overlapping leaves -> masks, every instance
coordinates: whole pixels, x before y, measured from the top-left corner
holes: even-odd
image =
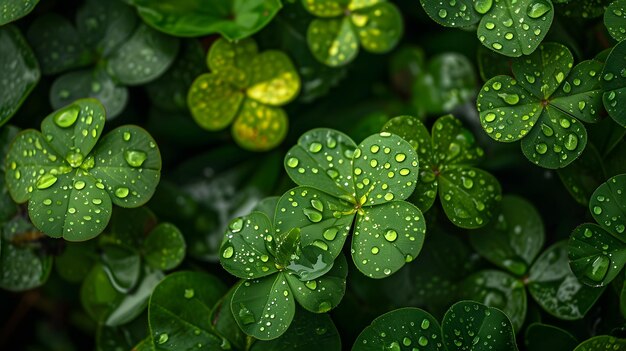
[[[498,309],[470,301],[460,301],[450,307],[444,316],[440,327],[436,319],[426,311],[416,308],[402,308],[387,313],[377,318],[361,332],[352,348],[353,351],[371,351],[384,349],[393,350],[417,349],[426,351],[481,350],[517,351],[514,332],[511,323],[505,314]]]
[[[307,41],[310,49],[316,59],[325,64],[333,67],[348,64],[357,56],[360,47],[371,53],[386,53],[395,47],[401,37],[403,30],[403,23],[401,14],[395,5],[385,0],[362,1],[356,0],[302,0],[303,6],[316,18],[310,23],[307,33]]]
[[[540,44],[550,28],[554,15],[554,6],[550,0],[524,0],[516,1],[494,0],[463,0],[455,1],[421,0],[421,4],[428,15],[435,21],[444,26],[462,28],[477,24],[477,36],[484,46],[494,51],[507,56],[516,57],[533,53]]]
[[[175,58],[178,51],[179,44],[178,40],[163,34],[139,22],[131,7],[118,0],[108,1],[88,0],[77,12],[75,26],[62,16],[52,13],[45,14],[34,21],[28,32],[28,38],[42,67],[42,72],[49,75],[63,73],[54,82],[51,88],[50,99],[53,108],[59,108],[78,98],[92,97],[100,100],[105,107],[109,118],[117,116],[127,104],[128,94],[127,86],[144,84],[157,78],[166,71]]]
[[[602,99],[607,112],[621,127],[626,127],[626,71],[624,68],[626,64],[626,40],[621,40],[611,51],[606,60],[602,73],[601,86],[604,91]]]
[[[279,144],[286,136],[288,123],[287,116],[281,107],[296,97],[300,88],[300,79],[289,57],[280,51],[270,50],[259,53],[255,41],[249,38],[236,43],[230,43],[222,38],[212,45],[207,57],[207,63],[211,72],[198,76],[189,90],[187,101],[193,117],[202,128],[209,130],[222,130],[232,123],[232,133],[236,142],[244,148],[258,151],[271,149]]]
[[[95,99],[82,99],[52,113],[43,120],[40,132],[30,129],[18,134],[10,148],[5,163],[5,180],[13,200],[20,204],[28,201],[29,213],[34,225],[50,237],[61,237],[71,241],[83,241],[97,236],[107,225],[111,214],[112,204],[124,207],[138,207],[150,199],[160,178],[161,160],[160,154],[152,137],[142,128],[135,126],[118,127],[101,139],[105,121],[104,107]]]
[[[489,136],[499,142],[512,142],[522,139],[521,145],[524,155],[532,162],[544,168],[556,169],[565,167],[581,155],[587,143],[587,131],[581,122],[594,123],[600,119],[602,92],[599,82],[603,64],[594,60],[585,61],[573,67],[573,55],[564,45],[553,43],[544,43],[532,55],[514,60],[512,65],[513,77],[502,75],[494,77],[485,83],[478,96],[477,103],[482,126]]]
[[[459,120],[450,115],[438,119],[433,126],[431,137],[422,122],[410,116],[403,116],[392,119],[384,126],[382,130],[398,134],[406,140],[418,154],[421,163],[420,176],[417,181],[415,191],[411,197],[411,201],[424,211],[430,208],[434,202],[438,191],[441,203],[447,216],[455,225],[465,228],[477,228],[486,224],[491,220],[495,208],[501,197],[501,192],[499,183],[492,175],[474,166],[483,156],[484,152],[481,148],[475,145],[475,140],[471,132],[464,128]]]
[[[571,269],[581,281],[590,286],[603,286],[611,282],[622,270],[626,262],[626,175],[622,174],[611,178],[597,188],[589,200],[589,209],[597,224],[585,223],[576,228],[571,235],[568,248]]]

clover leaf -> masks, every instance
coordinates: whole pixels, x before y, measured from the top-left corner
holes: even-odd
[[[303,308],[316,313],[323,313],[338,305],[345,291],[345,281],[347,274],[347,264],[343,255],[330,253],[327,246],[321,241],[316,241],[311,244],[302,239],[300,227],[293,227],[286,231],[281,231],[278,226],[280,219],[277,215],[274,225],[265,213],[255,211],[247,216],[237,218],[232,221],[220,249],[220,262],[229,273],[246,280],[239,284],[232,297],[231,305],[236,321],[245,333],[262,340],[274,339],[283,334],[291,324],[295,311],[294,298]]]
[[[501,190],[498,181],[490,174],[480,169],[473,167],[482,157],[484,153],[482,149],[475,145],[475,140],[471,132],[464,128],[459,120],[451,115],[447,115],[438,119],[432,127],[432,138],[421,121],[409,116],[396,117],[383,126],[383,130],[397,134],[407,140],[420,157],[421,168],[415,191],[410,199],[420,208],[425,211],[431,207],[435,200],[438,190],[440,200],[447,217],[457,226],[465,228],[477,228],[487,224],[492,219],[494,208],[501,198]]]
[[[462,28],[471,26],[478,23],[477,36],[484,46],[494,51],[507,56],[516,57],[533,53],[542,41],[550,28],[554,15],[554,7],[550,0],[522,0],[518,1],[484,0],[464,0],[454,1],[420,0],[425,11],[434,21],[444,26]]]
[[[152,137],[142,128],[130,125],[118,127],[99,140],[103,132],[105,117],[104,107],[95,99],[81,99],[51,114],[44,119],[41,126],[42,132],[30,129],[18,134],[10,148],[5,163],[5,180],[13,200],[19,203],[28,202],[29,215],[37,228],[51,237],[61,237],[70,241],[83,241],[94,237],[104,230],[111,215],[112,204],[124,207],[137,207],[149,201],[160,178],[161,160],[160,153]]]
[[[625,103],[626,79],[626,72],[623,70],[625,61],[626,49],[626,39],[614,46],[606,60],[602,74],[601,86],[604,91],[602,98],[605,107],[609,115],[622,127],[626,127],[626,111],[624,107]]]
[[[582,282],[590,286],[604,286],[609,283],[619,274],[626,263],[626,239],[624,238],[626,225],[626,174],[621,174],[609,179],[598,187],[589,200],[589,210],[598,224],[585,223],[579,226],[572,232],[568,247],[571,269]]]
[[[127,102],[128,96],[127,86],[144,84],[154,80],[167,70],[176,57],[179,47],[178,40],[161,33],[144,24],[139,24],[132,8],[121,1],[109,1],[87,0],[77,12],[75,26],[62,16],[50,12],[36,19],[29,28],[28,38],[40,63],[44,74],[53,74],[64,73],[53,81],[50,93],[50,101],[53,107],[57,109],[79,98],[93,97],[99,99],[105,106],[108,118],[112,118],[120,114]]]
[[[38,4],[39,0],[24,1],[22,0],[5,0],[0,7],[0,26],[1,26],[14,21],[29,14],[35,7]]]
[[[547,312],[561,319],[574,320],[583,318],[604,290],[587,287],[579,282],[568,266],[566,241],[562,241],[549,247],[535,260],[543,244],[544,238],[543,222],[534,207],[523,199],[512,196],[505,196],[497,220],[472,234],[470,241],[477,252],[494,264],[508,271],[504,272],[496,270],[483,270],[473,274],[465,280],[459,290],[462,298],[472,299],[500,309],[508,315],[516,330],[520,330],[524,322],[527,308],[526,285],[534,300]],[[567,299],[561,298],[566,291],[573,292]]]
[[[370,351],[385,349],[393,350],[416,349],[427,351],[478,350],[486,350],[517,351],[514,332],[506,315],[498,309],[490,307],[471,301],[460,301],[451,306],[445,314],[440,326],[432,315],[425,311],[417,308],[403,308],[391,311],[378,317],[360,333],[352,348],[353,351]]]
[[[312,235],[323,242],[335,256],[340,250],[353,222],[352,257],[357,268],[370,278],[383,278],[395,272],[419,255],[427,228],[420,209],[404,200],[413,192],[418,175],[417,155],[409,143],[396,135],[386,132],[370,136],[358,145],[343,133],[329,129],[314,129],[302,135],[295,146],[285,155],[285,168],[291,179],[302,187],[294,189],[293,201],[279,201],[276,218],[302,228],[303,238]]]
[[[615,40],[620,41],[626,39],[626,1],[622,0],[615,0],[608,6],[604,12],[604,23],[609,33]]]
[[[496,76],[485,83],[478,96],[477,104],[483,129],[496,141],[511,142],[522,139],[521,145],[524,155],[532,162],[544,168],[556,169],[565,167],[581,155],[587,143],[587,131],[581,122],[594,123],[600,119],[601,102],[600,73],[603,65],[598,61],[592,60],[585,61],[573,67],[573,56],[567,47],[554,43],[544,43],[532,55],[514,60],[512,67],[513,76]]]
[[[212,349],[219,349],[224,343],[223,339],[214,332],[212,321],[208,317],[213,307],[226,292],[226,286],[217,278],[207,273],[183,271],[170,274],[155,287],[150,297],[148,312],[150,343],[154,350],[173,350],[205,348]]]
[[[193,0],[174,1],[170,0],[130,0],[129,3],[137,7],[139,15],[146,23],[155,28],[170,35],[186,37],[204,36],[210,34],[219,33],[230,41],[237,41],[251,36],[267,25],[282,7],[281,0],[260,0],[252,1],[230,0],[213,0],[209,1]]]
[[[560,351],[566,351],[573,350],[576,346],[578,344],[575,337],[565,330],[551,325],[539,323],[531,323],[526,330],[524,337],[526,346],[529,351],[549,350]]]
[[[371,53],[386,53],[395,47],[402,35],[403,29],[403,20],[398,8],[393,4],[384,0],[365,1],[353,0],[303,0],[302,3],[305,9],[315,17],[309,25],[307,32],[307,42],[314,57],[321,62],[329,66],[335,67],[347,64],[357,56],[360,47]]]
[[[584,206],[588,206],[588,201],[594,191],[606,178],[605,173],[605,169],[602,158],[596,148],[593,144],[588,144],[581,156],[565,168],[560,168],[557,172],[564,186],[578,203]]]
[[[617,338],[613,336],[607,335],[598,335],[584,341],[575,348],[574,351],[592,351],[605,349],[606,350],[620,350],[626,346],[626,339]]]
[[[300,88],[300,78],[290,58],[281,51],[269,50],[259,53],[255,40],[247,39],[231,44],[222,38],[212,45],[207,57],[207,63],[211,72],[198,76],[189,89],[187,101],[193,117],[202,128],[209,130],[222,130],[232,123],[232,133],[235,140],[243,148],[259,151],[271,149],[279,144],[286,137],[288,121],[286,113],[281,107],[296,97]]]
[[[3,77],[0,81],[0,126],[7,122],[16,112],[37,84],[41,75],[38,63],[33,52],[17,27],[11,25],[0,27],[0,50],[3,54],[0,57],[0,71]],[[0,5],[1,8],[9,5]]]

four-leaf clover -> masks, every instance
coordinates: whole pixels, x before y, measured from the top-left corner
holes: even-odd
[[[259,53],[255,41],[249,38],[236,43],[230,43],[222,38],[212,45],[207,57],[207,63],[211,72],[201,75],[193,82],[188,94],[188,104],[193,117],[200,126],[208,130],[222,130],[234,121],[232,131],[235,141],[244,148],[258,151],[271,149],[279,144],[284,138],[287,132],[288,121],[286,113],[280,107],[296,97],[300,89],[300,78],[290,58],[281,51],[269,50]]]
[[[514,60],[512,66],[513,77],[506,75],[499,75],[486,82],[478,95],[477,106],[483,128],[491,138],[501,142],[512,142],[522,139],[521,145],[524,155],[532,162],[544,168],[556,169],[565,167],[581,155],[587,143],[587,131],[581,122],[593,123],[601,119],[599,114],[602,104],[602,90],[600,86],[600,78],[603,63],[593,60],[584,61],[573,67],[573,56],[566,46],[554,43],[544,43],[531,55]]]
[[[83,241],[94,237],[103,231],[109,221],[113,204],[123,207],[139,207],[150,199],[160,178],[161,158],[156,143],[144,129],[130,125],[118,127],[99,140],[103,132],[105,120],[104,106],[94,99],[81,99],[47,116],[41,124],[41,132],[31,129],[19,133],[9,149],[5,163],[5,180],[11,196],[16,203],[28,202],[28,209],[32,222],[39,230],[52,237],[62,237],[70,241]]]

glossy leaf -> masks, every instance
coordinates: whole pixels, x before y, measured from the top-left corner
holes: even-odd
[[[140,25],[128,39],[112,53],[107,62],[107,71],[118,81],[123,84],[130,85],[134,85],[143,84],[155,79],[166,71],[174,60],[178,52],[180,42],[176,39],[163,34],[145,25]]]
[[[39,65],[31,49],[18,29],[12,25],[0,27],[0,52],[4,53],[0,57],[0,71],[3,78],[0,82],[0,125],[6,123],[16,112],[39,81],[40,75]],[[0,11],[1,15],[0,22],[4,19],[8,10],[13,9],[6,6],[18,6],[17,1],[11,1],[11,3],[0,5],[0,9],[4,8],[4,12]],[[32,4],[37,3],[33,0]]]
[[[348,272],[348,267],[346,259],[344,255],[340,254],[335,261],[331,270],[322,276],[308,281],[302,281],[298,276],[290,274],[285,274],[286,280],[294,295],[295,300],[303,307],[307,310],[316,313],[324,313],[338,306],[344,295],[346,288],[346,279]]]
[[[534,206],[523,198],[515,196],[504,196],[502,200],[500,210],[495,219],[486,226],[481,228],[470,234],[470,243],[477,252],[492,263],[518,276],[525,274],[543,246],[545,234],[542,219]]]
[[[352,350],[357,351],[377,351],[382,349],[399,350],[411,349],[411,347],[421,350],[428,351],[441,351],[446,350],[442,344],[442,338],[441,329],[438,322],[432,315],[425,311],[417,308],[408,307],[391,311],[378,317],[372,321],[371,325],[367,326],[360,334],[353,345]]]
[[[560,169],[557,171],[562,183],[576,201],[583,206],[587,206],[592,194],[599,185],[606,179],[604,166],[602,158],[596,148],[593,144],[588,144],[581,156],[571,163],[568,167]]]
[[[285,273],[280,273],[257,279],[248,280],[240,283],[233,296],[231,303],[231,307],[236,320],[245,333],[261,340],[267,340],[274,339],[285,333],[294,318],[295,310],[294,298],[286,279]]]
[[[476,145],[476,141],[473,135],[468,129],[464,128],[460,120],[451,115],[446,115],[436,120],[432,129],[432,141],[434,156],[437,160],[441,171],[445,171],[445,167],[441,166],[452,165],[472,165],[478,161],[483,157],[484,152],[480,146]]]
[[[598,187],[591,197],[589,203],[589,208],[592,215],[599,225],[611,233],[622,242],[626,242],[626,238],[622,234],[624,233],[626,224],[626,174],[621,174],[610,178]]]
[[[604,349],[611,350],[609,349],[619,350],[626,347],[626,339],[620,339],[612,336],[606,335],[601,335],[590,338],[584,341],[575,348],[574,351],[592,351]]]
[[[223,267],[230,273],[238,277],[246,279],[263,277],[271,274],[277,272],[277,268],[275,267],[273,254],[268,251],[266,242],[270,240],[273,232],[271,223],[269,219],[266,215],[260,212],[253,212],[247,216],[236,218],[230,222],[227,233],[225,235],[220,250],[220,261]]]
[[[129,247],[122,245],[112,244],[105,244],[100,246],[102,253],[101,258],[104,270],[108,277],[113,287],[120,293],[126,293],[135,287],[139,279],[141,271],[141,265],[140,256],[136,251]]]
[[[230,86],[224,78],[215,74],[204,74],[197,77],[193,83],[189,91],[187,101],[195,121],[202,127],[209,130],[218,130],[227,127],[236,117],[244,98],[243,93]]]
[[[213,326],[215,332],[225,338],[234,349],[245,349],[248,337],[238,325],[233,314],[230,302],[232,299],[233,294],[237,287],[236,285],[229,289],[228,293],[222,297],[220,301],[215,304],[209,317]]]
[[[412,204],[402,201],[392,201],[382,205],[363,208],[364,213],[358,215],[352,241],[352,254],[356,267],[363,273],[371,278],[383,278],[395,272],[404,266],[406,262],[411,262],[419,253],[422,247],[426,231],[426,223],[420,210]]]
[[[474,9],[474,1],[470,0],[461,0],[453,2],[430,0],[420,0],[421,4],[425,11],[433,20],[441,25],[448,27],[467,27],[479,22],[482,14]],[[487,1],[485,2],[481,2],[480,4],[494,4],[491,2]],[[484,11],[482,11],[483,14],[492,8],[491,5]]]
[[[583,318],[603,292],[603,288],[591,288],[581,283],[569,268],[567,256],[567,241],[561,241],[547,248],[537,259],[529,271],[528,286],[529,291],[535,300],[544,310],[560,319],[567,320],[574,320]]]
[[[83,5],[77,10],[76,17],[76,26],[84,44],[102,55],[107,56],[114,52],[121,44],[131,36],[137,27],[138,19],[132,8],[122,1],[108,1],[104,2],[97,0],[86,0]]]
[[[527,307],[527,299],[524,285],[521,281],[507,273],[495,270],[484,270],[473,274],[466,279],[462,284],[459,289],[461,299],[477,301],[490,307],[494,307],[505,313],[511,322],[516,331],[520,331],[525,319]]]
[[[513,351],[517,350],[513,329],[509,320],[503,312],[495,308],[485,306],[481,304],[469,301],[462,301],[453,305],[446,313],[442,322],[443,338],[444,344],[448,350],[470,350],[475,351],[492,350]]]
[[[217,336],[213,330],[209,316],[212,307],[226,291],[226,287],[218,278],[205,273],[184,271],[170,274],[156,286],[150,298],[148,315],[150,333],[154,350],[185,350],[205,347],[211,349],[219,349],[223,342],[221,337]]]
[[[218,33],[232,41],[236,41],[252,35],[268,24],[282,6],[280,0],[257,0],[253,1],[231,0],[226,1],[218,0],[209,2],[197,0],[173,1],[132,0],[129,2],[137,7],[138,12],[144,21],[155,28],[170,35],[187,37],[196,36],[204,36],[210,34]]]
[[[616,41],[620,41],[626,39],[626,2],[623,0],[615,0],[608,6],[604,12],[604,23],[609,33]]]
[[[18,19],[25,16],[33,10],[37,4],[38,4],[39,0],[31,0],[27,1],[19,0],[6,0],[0,7],[0,26],[9,23]]]
[[[401,13],[393,3],[384,1],[372,1],[372,6],[366,6],[367,2],[362,2],[359,6],[357,1],[353,1],[350,5],[352,12],[350,19],[353,25],[360,43],[364,50],[373,53],[385,53],[393,49],[399,41],[403,33],[403,21]]]
[[[300,238],[302,246],[315,245],[327,248],[328,252],[333,259],[339,255],[343,248],[344,244],[352,226],[355,214],[352,206],[344,201],[331,196],[314,188],[303,186],[292,189],[284,194],[279,200],[276,207],[275,228],[277,233],[285,233],[294,228],[300,228]]]
[[[41,243],[30,238],[37,238],[41,233],[37,231],[29,221],[19,217],[17,217],[3,224],[1,229],[0,246],[0,287],[12,291],[22,291],[32,289],[41,286],[46,282],[52,267],[52,257],[41,250]]]
[[[346,199],[354,196],[354,187],[352,182],[348,182],[348,177],[352,177],[352,160],[357,145],[346,135],[338,131],[325,129],[314,129],[303,134],[298,140],[298,144],[290,149],[285,157],[285,169],[290,178],[297,184],[316,188],[336,197]],[[332,161],[328,161],[329,157]]]
[[[624,106],[626,99],[623,94],[626,94],[626,77],[621,73],[624,66],[626,51],[626,39],[616,45],[608,56],[602,72],[601,86],[604,91],[602,98],[605,108],[613,120],[623,127],[626,127],[626,110]]]
[[[50,98],[51,104],[54,108],[58,109],[71,103],[79,98],[88,97],[98,99],[104,106],[109,119],[120,114],[126,106],[128,99],[128,89],[115,83],[109,75],[103,70],[97,68],[93,70],[89,69],[75,71],[67,73],[58,77],[53,83],[50,90]]]
[[[147,264],[156,269],[165,270],[170,270],[175,268],[182,263],[185,256],[186,248],[184,237],[178,228],[172,224],[168,223],[161,223],[155,227],[144,241],[142,247],[143,254]]]
[[[286,114],[283,109],[259,103],[250,99],[245,99],[237,117],[232,127],[232,132],[234,140],[242,147],[249,150],[258,151],[264,151],[269,150],[277,146],[286,137],[288,126],[288,119]]]
[[[359,51],[358,38],[350,22],[349,18],[337,18],[333,19],[314,19],[309,26],[307,33],[307,41],[310,49],[314,57],[319,61],[331,67],[338,67],[346,64],[355,59]]]
[[[275,50],[269,50],[256,55],[251,61],[247,71],[250,80],[249,85],[246,91],[246,95],[252,99],[265,104],[273,106],[280,106],[285,104],[294,99],[298,94],[300,87],[300,80],[291,59],[283,52]]]

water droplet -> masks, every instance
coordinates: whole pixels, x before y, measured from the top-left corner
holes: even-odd
[[[439,17],[443,19],[447,17],[447,11],[444,9],[440,9],[438,13]]]
[[[391,344],[387,345],[384,349],[386,351],[401,351],[401,349],[399,344],[397,341],[393,341]]]
[[[317,288],[317,284],[315,280],[309,280],[311,281],[307,281],[305,284],[306,287],[312,290],[315,290]]]
[[[304,215],[312,222],[316,223],[321,221],[323,217],[321,213],[318,211],[314,209],[308,208],[304,208],[303,211]]]
[[[37,182],[37,185],[36,185],[38,189],[44,189],[48,188],[57,182],[57,177],[51,174],[43,174],[45,175],[41,176]]]
[[[485,115],[485,121],[488,122],[493,122],[496,118],[496,114],[494,113],[489,113]]]
[[[546,153],[548,148],[546,144],[544,143],[540,143],[535,146],[535,148],[536,152],[543,155],[544,154]]]
[[[602,281],[606,275],[608,271],[610,264],[610,259],[604,255],[600,255],[593,261],[591,265],[585,273],[587,277],[594,281]]]
[[[158,344],[163,344],[167,342],[169,338],[168,334],[164,333],[165,334],[161,334],[158,339]]]
[[[255,317],[253,313],[247,308],[242,304],[241,303],[240,308],[240,309],[238,313],[238,316],[241,321],[244,325],[248,325],[254,323],[255,321]]]
[[[194,289],[185,289],[184,293],[184,297],[187,299],[190,299],[194,297],[195,293]]]
[[[571,124],[571,123],[568,119],[564,118],[560,120],[559,123],[561,126],[561,127],[565,128],[569,128]]]
[[[78,180],[74,182],[74,188],[78,190],[82,190],[86,185],[86,183],[85,182],[81,180]]]
[[[118,187],[115,191],[115,195],[119,198],[124,198],[128,196],[129,194],[129,189],[125,187]]]
[[[430,325],[430,321],[428,319],[424,319],[421,324],[422,325],[420,325],[423,330],[424,330],[428,329]]]
[[[329,311],[332,307],[331,303],[327,301],[324,301],[320,303],[318,307],[318,312],[320,313],[324,313]]]
[[[551,9],[550,5],[543,1],[537,1],[535,2],[530,4],[527,9],[527,15],[531,18],[535,19],[540,17],[544,15],[551,10]]]
[[[125,151],[125,159],[128,164],[133,167],[139,167],[144,163],[147,158],[147,154],[145,152],[141,151],[132,150],[129,150]]]
[[[496,42],[492,44],[492,47],[497,50],[498,50],[502,49],[502,45],[499,43]]]
[[[323,203],[318,199],[313,198],[310,202],[313,207],[317,210],[321,212],[324,208]]]
[[[375,255],[379,253],[379,248],[375,246],[371,248],[371,253]]]
[[[83,155],[81,153],[75,152],[69,152],[66,157],[66,161],[74,168],[75,168],[79,167],[82,163],[83,159]]]
[[[317,142],[314,142],[309,145],[309,151],[313,153],[318,153],[322,148],[322,144]]]
[[[71,106],[58,112],[54,115],[53,119],[56,125],[62,128],[67,128],[71,126],[76,122],[80,109],[78,106]]]
[[[569,133],[564,143],[564,145],[567,150],[572,151],[576,149],[578,144],[578,138],[575,134]]]
[[[421,346],[427,346],[428,344],[428,339],[426,337],[422,336],[420,336],[418,340],[418,344]]]
[[[463,186],[467,189],[471,189],[473,187],[473,183],[472,179],[468,178],[463,178],[462,182]]]
[[[581,111],[585,108],[586,104],[585,101],[581,101],[583,100],[579,101],[578,106],[579,110]]]
[[[234,253],[234,248],[231,246],[229,246],[225,248],[222,254],[223,257],[227,259],[232,257]]]
[[[337,227],[333,227],[326,229],[323,233],[324,240],[325,239],[330,241],[334,240],[338,232],[339,231]]]
[[[545,124],[542,124],[541,127],[541,129],[544,135],[548,137],[552,136],[554,133],[553,129],[549,126]]]
[[[287,162],[288,167],[293,168],[297,167],[299,163],[299,160],[296,158],[292,157],[288,159]]]
[[[491,8],[493,3],[493,0],[475,0],[474,3],[474,8],[478,13],[483,14],[487,13]]]
[[[385,240],[392,242],[396,241],[397,238],[398,240],[398,232],[392,229],[389,229],[385,234]]]
[[[499,92],[498,96],[509,105],[516,105],[519,101],[520,100],[519,95],[516,94],[500,93]]]
[[[593,210],[594,214],[599,215],[602,213],[602,208],[599,206],[594,206]]]
[[[236,233],[242,230],[244,222],[242,218],[238,218],[234,220],[229,224],[229,228],[231,232]]]

